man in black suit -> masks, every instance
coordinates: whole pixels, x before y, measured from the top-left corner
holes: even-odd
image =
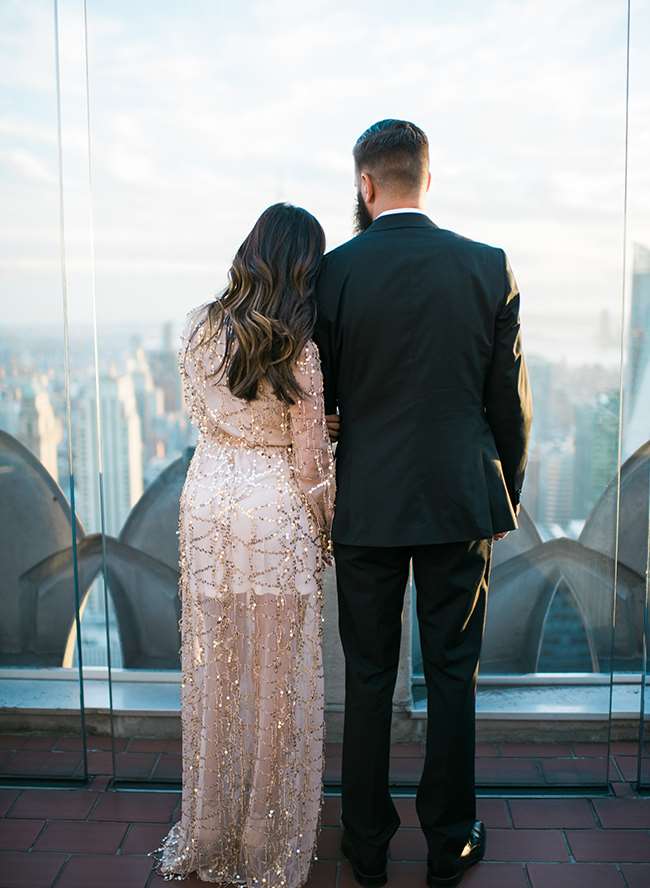
[[[492,541],[516,528],[532,415],[528,378],[520,343],[519,293],[504,252],[439,228],[422,210],[430,182],[428,142],[423,130],[406,121],[384,120],[367,129],[354,146],[358,236],[325,256],[317,288],[318,321],[315,334],[324,372],[326,413],[340,415],[337,467],[338,492],[333,531],[339,602],[339,624],[346,662],[346,698],[342,770],[343,849],[362,885],[384,885],[388,844],[400,821],[389,792],[388,781],[392,700],[398,665],[403,599],[411,562],[417,591],[417,611],[428,698],[426,757],[415,806],[428,844],[428,880],[431,885],[457,885],[467,867],[484,856],[485,827],[476,817],[474,774],[476,682],[485,615]]]

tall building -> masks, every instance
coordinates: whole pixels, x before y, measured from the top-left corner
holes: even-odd
[[[100,379],[100,405],[102,429],[104,465],[103,483],[104,487],[105,529],[108,534],[118,535],[131,509],[143,493],[143,474],[141,429],[133,381],[129,375],[103,375]],[[97,531],[101,529],[101,518],[98,482],[99,468],[96,428],[96,402],[94,385],[89,382],[74,399],[73,446],[78,515],[86,530]]]
[[[164,395],[162,389],[155,386],[147,357],[142,347],[138,347],[133,358],[128,360],[128,372],[133,381],[137,409],[140,420],[143,449],[143,471],[146,470],[147,464],[157,453],[156,421],[164,412]]]
[[[541,524],[549,526],[554,525],[564,529],[574,517],[573,510],[573,494],[575,451],[574,443],[570,440],[551,442],[540,447],[540,456],[537,501],[537,519]]]
[[[637,391],[645,369],[650,360],[650,249],[635,243],[633,255],[633,265],[628,338],[628,350],[629,356],[627,381],[628,389],[632,394]]]
[[[38,379],[34,379],[22,388],[17,437],[23,444],[29,448],[47,470],[54,480],[58,482],[57,448],[62,439],[62,426],[60,421],[55,415],[47,390]]]
[[[650,438],[650,249],[635,243],[634,248],[627,348],[626,389],[626,400],[624,414],[623,443],[623,459],[627,458]]]
[[[58,449],[63,437],[63,426],[56,414],[47,386],[46,377],[28,375],[12,379],[10,384],[4,386],[0,392],[0,429],[12,435],[33,453],[55,481],[59,482]]]
[[[596,503],[616,473],[618,448],[619,410],[619,392],[600,393],[592,402],[576,405],[576,437],[574,481],[574,514],[576,518],[584,520],[588,517]]]
[[[155,386],[163,391],[163,412],[168,413],[178,413],[182,411],[182,396],[181,381],[178,366],[178,345],[172,342],[172,326],[170,321],[164,323],[161,331],[162,347],[158,350],[147,350],[147,357]]]

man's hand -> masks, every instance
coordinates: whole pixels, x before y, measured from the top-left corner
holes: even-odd
[[[507,536],[510,531],[505,531],[507,532],[503,532],[493,535],[493,541],[498,541],[502,540]],[[519,516],[521,505],[517,504],[515,511],[516,515]]]
[[[338,414],[326,415],[327,427],[330,439],[333,443],[338,440],[340,427],[340,417]]]

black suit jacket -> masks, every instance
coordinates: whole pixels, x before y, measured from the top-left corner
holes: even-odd
[[[349,545],[382,546],[420,545],[483,538],[517,527],[515,511],[524,478],[532,414],[527,372],[520,341],[519,293],[504,252],[439,228],[424,214],[402,213],[380,217],[365,232],[325,255],[317,286],[317,323],[314,336],[320,352],[324,376],[326,413],[341,412],[341,427],[337,453],[337,499],[333,529],[334,541]]]

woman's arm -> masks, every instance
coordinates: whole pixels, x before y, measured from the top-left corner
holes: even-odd
[[[317,346],[309,340],[296,366],[296,378],[305,393],[304,397],[289,407],[294,469],[299,483],[324,544],[328,543],[334,509],[335,491],[335,477],[333,455],[326,424],[323,397],[323,380]]]

